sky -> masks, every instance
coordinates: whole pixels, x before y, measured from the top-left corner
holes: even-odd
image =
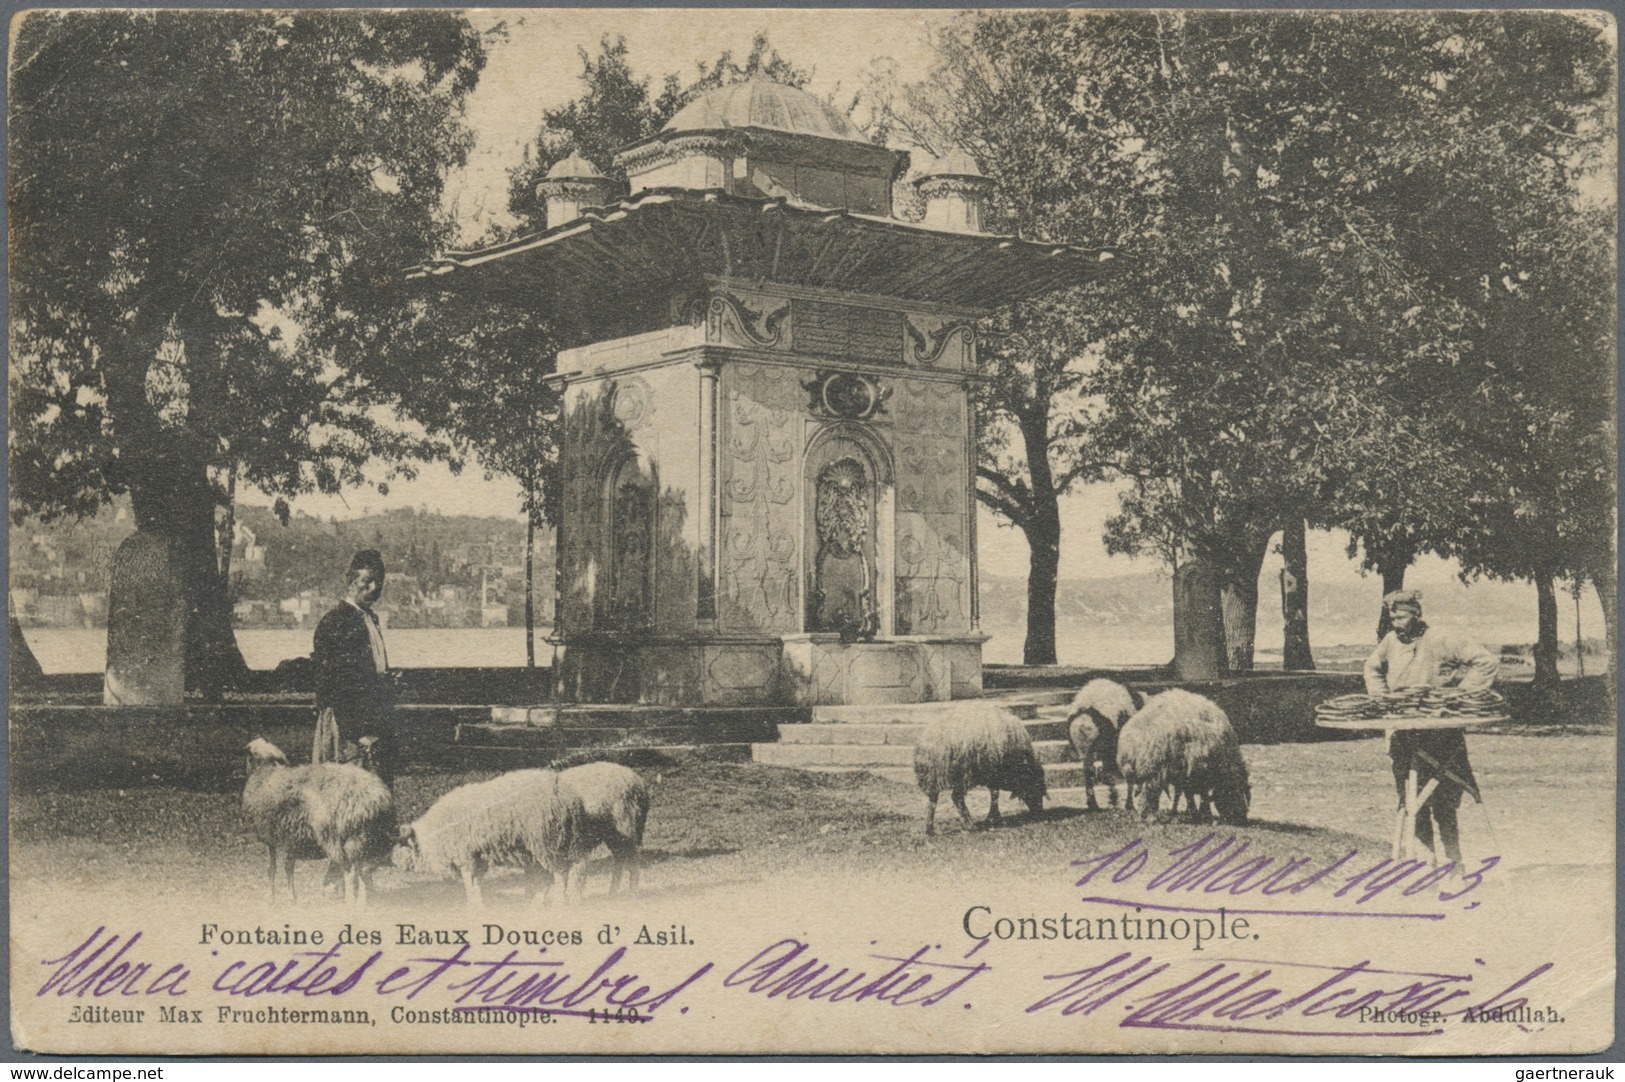
[[[824,11],[736,9],[665,11],[652,9],[528,10],[471,12],[480,30],[503,26],[506,37],[489,45],[487,65],[467,107],[467,120],[477,136],[468,166],[449,184],[448,203],[462,220],[465,239],[472,241],[493,221],[506,221],[506,169],[519,162],[538,128],[543,110],[561,105],[580,93],[580,48],[594,54],[602,37],[625,36],[630,66],[657,86],[665,72],[694,75],[696,66],[730,50],[742,61],[761,30],[788,61],[812,71],[811,92],[845,98],[862,85],[877,62],[889,63],[903,80],[918,80],[928,71],[923,43],[926,21],[954,19],[949,11]],[[521,517],[517,485],[508,478],[483,479],[477,465],[454,477],[444,465],[430,464],[415,481],[393,480],[388,499],[371,490],[353,490],[342,497],[303,497],[293,506],[315,516],[348,518],[403,507],[423,507],[443,513]],[[1105,520],[1116,510],[1116,490],[1108,484],[1082,487],[1063,503],[1063,578],[1102,578],[1158,570],[1160,560],[1108,557],[1100,540]],[[1029,552],[1019,532],[981,508],[978,528],[980,568],[985,575],[1024,577]],[[1311,582],[1362,577],[1345,553],[1346,537],[1317,532],[1309,537]],[[1451,583],[1457,569],[1444,561],[1424,557],[1408,574],[1408,585]],[[1273,576],[1280,559],[1272,554],[1264,570]],[[270,502],[248,494],[244,502]]]

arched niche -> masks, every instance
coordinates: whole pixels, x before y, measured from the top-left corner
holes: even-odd
[[[846,640],[865,640],[892,633],[893,516],[893,474],[890,456],[883,444],[865,427],[850,422],[823,426],[810,441],[804,461],[803,488],[805,598],[802,629],[811,633],[836,633]]]
[[[611,458],[604,470],[601,489],[604,530],[601,538],[600,581],[598,590],[600,626],[610,629],[636,629],[651,624],[655,593],[655,548],[658,536],[659,492],[657,470],[646,456],[633,449]]]

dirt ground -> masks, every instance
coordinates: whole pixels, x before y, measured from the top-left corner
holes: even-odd
[[[989,867],[1041,875],[1137,837],[1169,849],[1214,829],[1178,823],[1147,824],[1118,810],[1084,812],[1082,790],[1059,790],[1043,817],[1030,817],[1008,796],[1000,829],[966,832],[943,797],[936,838],[923,836],[924,798],[911,786],[867,775],[828,775],[743,764],[687,762],[644,768],[654,795],[644,854],[643,892],[679,896],[784,876],[862,875],[875,870],[952,881],[983,875]],[[204,893],[251,899],[265,890],[265,851],[243,818],[238,793],[155,788],[14,793],[10,802],[12,880],[81,894],[135,892],[148,899]],[[1499,855],[1503,871],[1583,872],[1614,860],[1615,741],[1612,733],[1556,735],[1473,735],[1468,742],[1485,803],[1461,809],[1463,844],[1468,857]],[[1333,857],[1352,847],[1382,854],[1392,839],[1393,790],[1381,737],[1311,744],[1250,745],[1244,749],[1253,781],[1252,823],[1234,832],[1281,856]],[[461,903],[461,887],[386,867],[377,874],[377,903],[436,907]],[[414,818],[448,788],[489,774],[419,769],[397,781],[397,800],[403,819]],[[335,905],[318,891],[319,864],[305,863],[298,874],[306,905]],[[493,873],[494,904],[517,891],[518,877]],[[602,861],[589,876],[588,901],[608,888]],[[986,809],[986,794],[972,794],[971,811],[978,816]]]

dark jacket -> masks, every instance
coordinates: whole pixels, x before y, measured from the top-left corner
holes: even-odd
[[[342,738],[352,742],[363,736],[390,736],[390,714],[393,704],[392,683],[388,675],[377,672],[366,622],[368,617],[354,605],[343,602],[327,613],[318,624],[314,638],[313,655],[317,712],[332,706]]]

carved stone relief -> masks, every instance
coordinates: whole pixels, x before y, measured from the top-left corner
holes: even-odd
[[[719,615],[725,627],[789,631],[797,626],[797,512],[799,439],[797,421],[801,414],[796,382],[760,365],[730,365],[724,370],[726,409],[721,518],[722,568]]]
[[[921,380],[899,380],[891,410],[897,425],[898,465],[898,534],[895,568],[895,619],[898,633],[923,634],[963,632],[969,629],[969,558],[966,549],[970,462],[966,459],[966,394],[960,387]]]
[[[814,556],[807,625],[808,631],[838,631],[845,640],[871,639],[880,627],[875,589],[875,543],[873,527],[876,494],[875,481],[870,470],[855,456],[836,458],[820,470],[814,482],[813,509],[817,550]]]
[[[970,369],[974,363],[974,332],[968,324],[930,316],[909,315],[904,317],[904,326],[908,340],[905,350],[905,363],[911,366],[936,367],[957,370]]]
[[[792,309],[789,301],[778,298],[728,292],[714,295],[710,300],[705,314],[706,340],[711,344],[752,348],[788,349],[790,340],[788,320]]]
[[[896,570],[896,619],[900,633],[924,634],[958,632],[968,629],[968,560],[962,528],[964,520],[961,515],[900,515]]]

